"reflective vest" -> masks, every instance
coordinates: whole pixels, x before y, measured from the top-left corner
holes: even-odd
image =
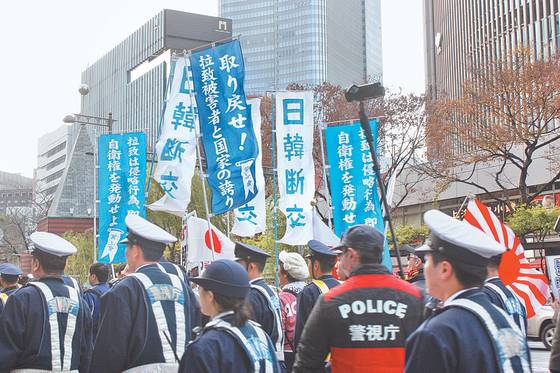
[[[144,365],[132,368],[125,371],[130,373],[137,372],[177,372],[180,360],[184,353],[186,344],[188,328],[185,318],[185,302],[183,284],[182,280],[177,276],[172,274],[166,273],[171,281],[173,289],[169,289],[169,285],[155,284],[145,273],[137,272],[130,275],[137,279],[143,286],[148,296],[147,299],[150,303],[153,314],[155,318],[164,358],[165,363],[156,363]],[[169,293],[169,291],[179,295],[174,301],[175,320],[176,322],[176,346],[171,346],[170,324],[165,315],[162,305],[161,300],[153,294],[158,294]]]
[[[272,347],[269,342],[267,334],[254,322],[249,320],[243,329],[233,326],[226,321],[218,318],[209,322],[204,330],[213,329],[220,329],[225,331],[229,334],[233,336],[242,347],[249,359],[253,364],[254,368],[254,372],[277,373],[278,370],[272,355],[273,351],[271,351]],[[262,369],[264,365],[264,371]]]
[[[80,305],[78,292],[74,288],[67,286],[69,297],[57,296],[55,297],[48,285],[42,282],[30,282],[29,284],[37,288],[43,295],[46,302],[47,315],[50,328],[50,337],[51,363],[52,371],[63,372],[78,372],[78,370],[71,370],[71,364],[73,352],[72,343],[75,335],[76,325]],[[59,330],[58,317],[58,313],[63,313],[67,314],[67,322],[66,329],[61,336]],[[44,372],[44,370],[28,369],[17,369],[12,372]],[[60,340],[63,340],[64,350],[64,354],[62,355],[60,344]]]

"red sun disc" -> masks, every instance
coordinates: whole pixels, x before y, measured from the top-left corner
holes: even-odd
[[[516,255],[514,250],[507,250],[502,256],[498,271],[499,271],[499,276],[502,281],[505,285],[509,285],[516,281],[520,274],[521,262],[520,264],[519,259]]]
[[[214,249],[214,250],[217,254],[221,253],[221,244],[219,239],[216,233],[212,230],[211,230]],[[204,239],[206,247],[210,250],[212,250],[212,246],[210,240],[210,231],[208,230],[205,232]]]

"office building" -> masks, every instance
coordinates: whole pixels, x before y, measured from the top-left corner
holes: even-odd
[[[455,98],[460,96],[462,83],[468,76],[470,67],[483,66],[492,60],[503,58],[513,49],[520,46],[527,48],[538,58],[547,58],[558,51],[560,44],[560,31],[559,0],[424,0],[426,92],[432,98],[446,96]]]
[[[36,184],[35,189],[36,196],[35,198],[37,203],[47,203],[51,201],[59,183],[67,163],[68,156],[75,138],[76,129],[72,126],[62,125],[60,127],[42,136],[38,139],[37,150],[37,167],[35,171],[35,180]]]
[[[299,83],[305,85],[318,85],[324,82],[328,82],[346,87],[354,83],[364,83],[369,78],[379,82],[382,77],[381,29],[381,11],[380,0],[352,0],[338,1],[316,0],[299,0],[295,1],[281,0],[264,1],[258,0],[220,0],[219,6],[220,16],[233,19],[233,35],[239,35],[243,50],[246,69],[245,88],[247,93],[257,95],[276,89],[284,89],[289,83]]]
[[[107,118],[110,112],[114,120],[113,132],[145,131],[147,136],[149,150],[156,139],[169,71],[170,58],[173,51],[181,52],[231,37],[231,20],[165,9],[160,12],[102,57],[82,72],[82,83],[89,87],[89,93],[82,98],[81,114]],[[96,130],[89,126],[90,134],[99,134],[100,130]]]

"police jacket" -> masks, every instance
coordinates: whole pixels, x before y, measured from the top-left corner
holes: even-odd
[[[405,340],[418,326],[422,318],[422,295],[416,287],[395,277],[383,266],[379,264],[363,266],[354,272],[350,278],[342,284],[332,289],[319,299],[308,320],[298,347],[294,369],[294,373],[311,372],[319,372],[323,369],[326,356],[331,353],[332,373],[381,372],[400,372],[404,371],[405,351]]]
[[[7,372],[19,369],[33,371],[74,371],[87,372],[91,356],[92,343],[91,338],[91,317],[77,291],[65,285],[61,277],[45,277],[22,288],[11,295],[0,318],[0,372]]]

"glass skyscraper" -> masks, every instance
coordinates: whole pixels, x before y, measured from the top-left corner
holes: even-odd
[[[316,85],[326,82],[346,86],[355,83],[363,83],[369,80],[382,81],[381,24],[381,0],[219,0],[220,16],[233,19],[233,35],[240,35],[245,60],[246,72],[245,90],[250,94],[261,94],[269,90],[284,89],[289,83],[298,83],[306,85]]]

